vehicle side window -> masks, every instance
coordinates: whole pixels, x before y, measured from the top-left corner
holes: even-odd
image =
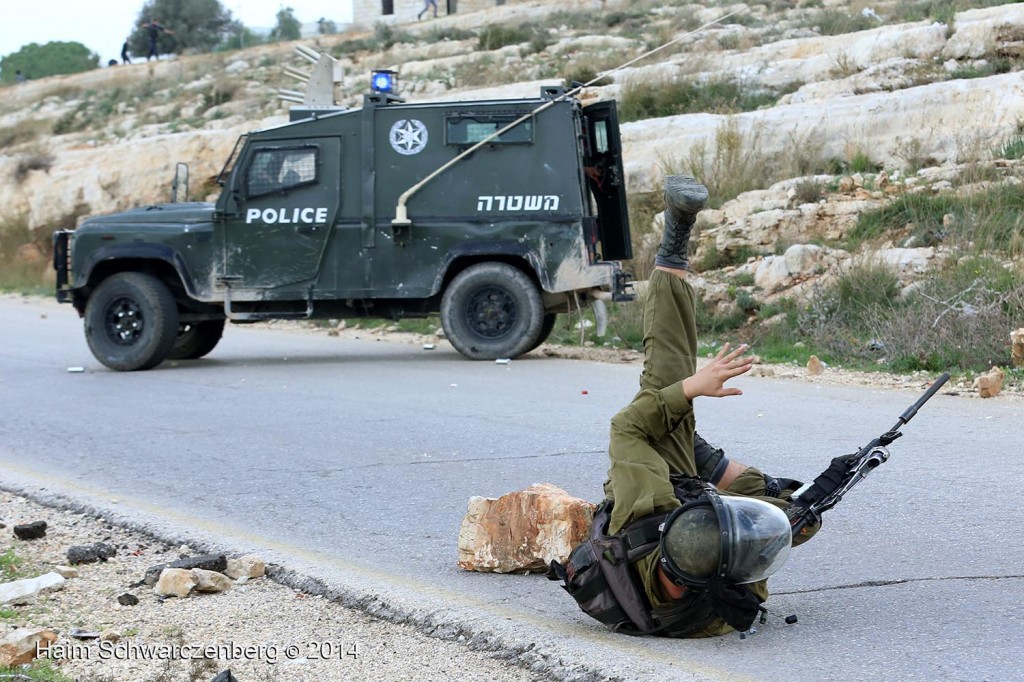
[[[599,120],[594,123],[593,130],[594,151],[597,153],[607,153],[609,150],[607,122],[603,120]]]
[[[446,144],[463,146],[477,143],[487,138],[520,118],[522,114],[513,113],[507,114],[485,114],[459,113],[446,116]],[[489,142],[492,144],[533,144],[533,120],[527,120]]]
[[[315,145],[296,148],[279,148],[258,150],[253,156],[245,175],[245,189],[247,197],[256,197],[286,190],[299,186],[316,182],[318,165],[318,149]]]

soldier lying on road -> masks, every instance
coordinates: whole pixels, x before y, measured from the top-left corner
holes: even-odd
[[[746,345],[731,351],[727,343],[709,365],[696,371],[695,293],[687,280],[689,236],[698,212],[704,207],[708,191],[692,177],[674,176],[666,179],[665,231],[644,303],[644,364],[638,395],[612,419],[609,450],[611,465],[605,487],[606,501],[597,509],[591,540],[576,548],[565,567],[553,562],[554,577],[565,580],[566,588],[588,614],[625,633],[683,637],[711,636],[749,628],[767,597],[766,577],[783,565],[791,546],[811,538],[821,523],[804,528],[793,541],[791,525],[784,511],[800,482],[767,476],[755,468],[730,460],[695,433],[693,400],[700,396],[722,397],[742,394],[739,389],[726,387],[726,381],[749,371],[753,358],[744,355]]]

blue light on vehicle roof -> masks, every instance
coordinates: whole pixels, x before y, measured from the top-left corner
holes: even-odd
[[[371,82],[371,90],[375,92],[386,93],[393,93],[396,83],[396,72],[388,70],[372,71]]]

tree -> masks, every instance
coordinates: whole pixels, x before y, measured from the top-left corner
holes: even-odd
[[[337,27],[335,22],[322,17],[317,21],[318,29],[318,33],[322,35],[337,34]]]
[[[99,57],[82,44],[77,42],[50,41],[44,45],[29,43],[18,50],[0,59],[0,80],[6,83],[14,83],[17,71],[32,79],[53,75],[78,73],[99,67]]]
[[[250,47],[266,43],[266,36],[255,33],[245,26],[239,21],[236,20],[231,22],[230,26],[223,40],[216,48],[219,51],[233,50]]]
[[[228,37],[234,25],[231,13],[217,0],[146,0],[138,14],[136,28],[129,39],[132,54],[145,55],[149,53],[149,34],[144,25],[154,20],[174,33],[160,33],[158,37],[158,50],[161,54],[189,50],[204,52],[211,51]]]
[[[270,37],[270,41],[278,41],[297,40],[301,38],[301,23],[295,18],[293,9],[290,7],[284,7],[278,11],[276,16],[277,24],[271,32]]]

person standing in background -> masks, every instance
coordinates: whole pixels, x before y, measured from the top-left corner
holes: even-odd
[[[417,16],[418,20],[422,19],[423,14],[427,12],[432,6],[433,8],[433,16],[436,18],[438,15],[438,8],[436,0],[424,0],[424,4],[423,8]]]
[[[156,19],[151,18],[149,23],[142,25],[148,30],[149,40],[149,51],[147,57],[147,61],[154,57],[159,58],[158,43],[158,38],[161,33],[166,33],[173,36],[173,31],[163,26]]]

